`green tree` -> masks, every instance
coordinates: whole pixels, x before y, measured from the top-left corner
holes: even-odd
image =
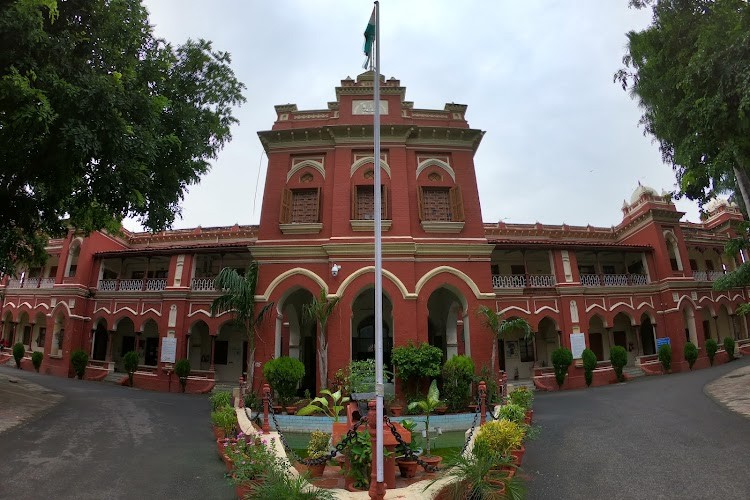
[[[533,335],[531,327],[527,321],[521,318],[511,318],[506,320],[503,314],[497,312],[493,309],[483,305],[478,307],[477,313],[483,323],[492,333],[495,338],[493,342],[491,354],[491,366],[494,374],[497,369],[497,350],[498,340],[506,338],[512,334],[520,332],[525,340],[530,340]]]
[[[312,301],[303,307],[303,313],[306,320],[316,322],[318,327],[317,338],[318,370],[319,370],[320,386],[323,389],[327,388],[328,368],[328,355],[327,322],[340,298],[335,296],[328,297],[325,290],[321,288],[320,292],[318,297],[314,297]]]
[[[215,288],[224,292],[211,303],[210,312],[213,317],[225,312],[231,312],[235,322],[244,328],[247,341],[247,364],[245,368],[249,387],[254,388],[254,377],[256,342],[258,335],[258,328],[268,312],[272,307],[274,303],[268,303],[256,312],[255,294],[258,276],[258,268],[257,263],[253,261],[248,267],[244,276],[239,274],[236,269],[224,267],[214,281]]]
[[[636,99],[643,110],[641,124],[659,143],[663,160],[676,170],[680,194],[704,204],[718,192],[738,187],[745,207],[750,207],[750,6],[746,0],[630,0],[630,6],[637,8],[653,8],[653,23],[641,32],[628,32],[627,52],[623,59],[624,67],[615,74],[615,80]]]
[[[237,122],[231,110],[243,102],[242,85],[231,70],[229,53],[214,50],[207,40],[190,40],[176,47],[155,36],[141,0],[9,0],[0,3],[0,207],[0,272],[13,273],[16,261],[39,263],[46,258],[44,247],[47,236],[60,236],[71,226],[87,232],[104,228],[116,232],[123,217],[135,217],[149,230],[167,229],[180,212],[179,204],[187,187],[198,182],[227,141],[231,139],[230,127]]]

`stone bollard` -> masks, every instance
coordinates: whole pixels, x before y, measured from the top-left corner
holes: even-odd
[[[480,401],[480,425],[484,425],[486,421],[486,400],[487,392],[486,385],[485,381],[480,381],[478,389]]]
[[[377,422],[376,402],[372,400],[368,402],[368,424],[371,441],[372,458],[371,462],[371,479],[369,491],[369,497],[372,499],[384,499],[386,488],[385,482],[376,483],[377,473],[377,463],[376,459],[377,441],[377,425],[383,425],[383,422]]]
[[[270,387],[267,383],[263,385],[262,394],[263,392],[263,399],[264,417],[262,431],[266,434],[270,433],[269,414],[269,409],[271,392]]]

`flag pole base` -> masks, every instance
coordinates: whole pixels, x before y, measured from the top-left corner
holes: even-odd
[[[372,400],[368,402],[368,425],[370,433],[372,450],[371,471],[371,478],[369,492],[369,498],[383,500],[384,499],[386,488],[385,482],[377,482],[376,452],[377,448],[376,437],[376,433],[377,425],[382,425],[382,422],[377,422],[376,407],[376,402]]]

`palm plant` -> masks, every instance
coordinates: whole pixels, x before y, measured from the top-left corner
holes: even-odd
[[[252,498],[259,500],[276,500],[280,499],[293,500],[331,500],[336,498],[331,490],[323,489],[312,486],[305,476],[293,475],[273,470],[264,474],[263,479],[260,483],[253,491]]]
[[[254,378],[255,356],[257,331],[258,327],[268,312],[272,307],[274,303],[269,303],[262,307],[260,311],[256,313],[255,293],[258,279],[258,268],[257,263],[251,262],[244,276],[240,275],[236,269],[225,267],[214,280],[215,288],[224,292],[212,302],[210,310],[213,317],[230,310],[233,314],[234,321],[244,327],[248,343],[247,363],[246,370],[249,387],[253,387]]]
[[[318,363],[320,386],[323,389],[327,388],[328,364],[327,353],[328,347],[326,327],[328,320],[332,313],[340,298],[327,296],[325,289],[321,288],[320,293],[318,297],[314,297],[311,303],[305,305],[303,309],[304,318],[308,321],[315,321],[318,325],[317,345]]]
[[[497,341],[506,338],[510,335],[516,333],[521,333],[524,340],[530,340],[533,335],[530,324],[524,319],[520,318],[515,318],[505,319],[503,314],[497,312],[493,309],[483,305],[478,307],[477,313],[480,317],[483,324],[490,329],[495,338],[492,345],[491,364],[493,372],[497,369]]]
[[[430,428],[429,426],[430,414],[434,412],[436,408],[442,405],[442,401],[440,399],[440,394],[437,385],[437,381],[433,380],[429,388],[427,396],[424,400],[415,401],[410,403],[407,408],[411,411],[418,410],[426,415],[425,426],[425,431],[426,445],[425,456],[431,456],[430,441]]]
[[[506,499],[519,500],[525,498],[525,488],[521,480],[515,477],[500,476],[496,477],[506,486],[504,492],[500,491],[486,480],[491,475],[498,462],[489,457],[478,457],[471,454],[463,455],[459,454],[448,461],[444,472],[426,486],[425,490],[441,479],[450,478],[449,484],[442,489],[441,498],[456,499],[490,500],[499,499]]]

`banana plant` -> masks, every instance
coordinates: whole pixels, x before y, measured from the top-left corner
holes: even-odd
[[[425,456],[429,457],[431,456],[430,445],[430,429],[429,424],[430,414],[434,412],[442,403],[436,380],[433,380],[429,388],[426,399],[412,402],[407,406],[410,411],[418,410],[426,415],[425,426],[425,442],[426,452]]]
[[[320,391],[321,396],[314,398],[309,404],[298,411],[297,415],[305,416],[317,413],[322,413],[334,419],[334,423],[338,423],[340,413],[350,401],[350,397],[342,397],[340,389],[333,394],[325,388]]]

